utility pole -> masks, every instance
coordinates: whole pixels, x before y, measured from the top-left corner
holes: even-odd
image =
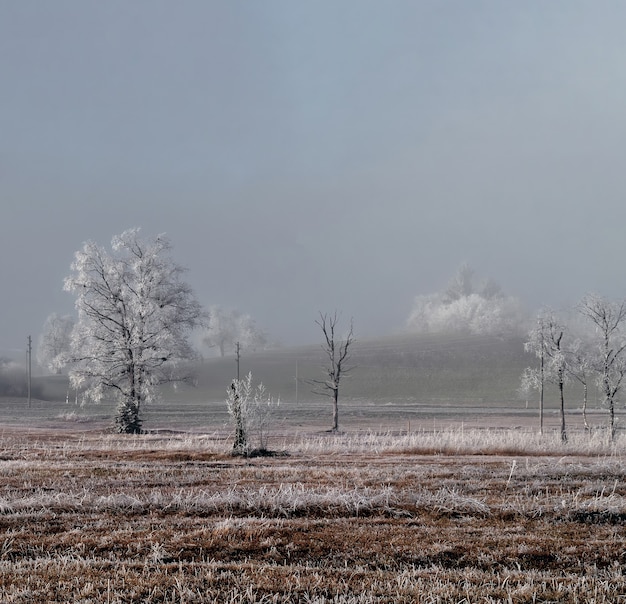
[[[237,379],[239,382],[240,378],[240,343],[238,340],[236,343],[236,353],[237,373]]]
[[[541,345],[540,368],[540,434],[543,435],[544,413],[544,393],[545,349],[545,343],[544,322],[543,317],[540,319],[541,339]]]
[[[32,369],[32,339],[30,334],[27,339],[27,382],[28,404],[28,408],[31,409],[31,391]]]

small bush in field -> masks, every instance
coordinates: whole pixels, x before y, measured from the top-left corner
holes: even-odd
[[[234,424],[235,432],[233,447],[233,454],[248,456],[254,451],[267,452],[267,437],[273,411],[278,405],[280,401],[275,401],[271,395],[267,393],[264,385],[260,382],[255,388],[252,383],[252,374],[250,371],[244,379],[234,379],[227,393],[227,408]],[[252,442],[253,438],[256,442],[255,448]]]

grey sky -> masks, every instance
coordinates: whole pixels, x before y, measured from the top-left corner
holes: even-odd
[[[626,152],[626,3],[565,0],[518,2],[446,1],[181,1],[0,1],[0,192],[3,210],[0,225],[0,351],[23,346],[27,333],[36,336],[49,312],[71,312],[73,300],[61,288],[75,250],[88,238],[107,245],[113,235],[137,225],[148,235],[167,232],[173,241],[175,258],[189,269],[188,278],[202,303],[231,306],[252,314],[271,336],[288,344],[319,340],[314,321],[318,310],[339,310],[355,319],[356,336],[365,337],[401,330],[415,295],[439,290],[463,260],[533,306],[573,303],[590,290],[614,297],[625,296]]]

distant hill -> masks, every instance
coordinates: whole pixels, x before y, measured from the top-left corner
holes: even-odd
[[[437,335],[405,335],[354,342],[351,363],[355,367],[342,383],[341,394],[343,398],[388,401],[399,400],[432,403],[445,401],[500,405],[518,403],[520,378],[525,367],[534,362],[533,357],[524,353],[522,337],[501,338],[494,336],[460,336],[435,334]],[[281,396],[282,400],[306,401],[314,398],[307,380],[321,378],[324,355],[320,345],[268,351],[246,355],[244,350],[241,359],[241,376],[252,370],[255,381],[263,381],[269,391]],[[234,357],[206,359],[198,368],[198,385],[205,395],[210,393],[211,397],[223,398],[225,390],[237,370]],[[296,393],[296,374],[299,379]]]

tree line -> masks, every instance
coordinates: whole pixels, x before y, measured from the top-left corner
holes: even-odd
[[[604,406],[608,409],[610,437],[614,439],[617,427],[616,420],[616,407],[626,373],[626,301],[613,301],[596,294],[589,294],[582,299],[575,309],[577,317],[583,319],[583,323],[573,320],[571,326],[553,310],[545,309],[539,312],[524,344],[526,351],[535,355],[538,361],[536,366],[526,368],[521,379],[522,392],[537,391],[539,395],[540,428],[543,432],[543,410],[544,390],[547,383],[558,387],[560,407],[560,431],[562,440],[567,441],[565,402],[565,384],[572,379],[579,383],[583,390],[582,414],[585,428],[589,429],[586,412],[589,386],[595,384],[601,394]]]
[[[449,332],[476,335],[499,335],[521,333],[527,323],[527,317],[520,299],[504,293],[500,285],[493,279],[480,279],[469,263],[462,264],[443,291],[416,296],[406,324],[407,331],[411,333],[444,333]]]
[[[46,321],[38,349],[38,361],[54,373],[67,371],[71,386],[87,400],[97,401],[114,393],[118,401],[114,422],[117,432],[140,433],[143,407],[155,399],[162,384],[192,380],[188,361],[198,357],[190,338],[197,329],[204,329],[203,342],[225,356],[237,340],[249,349],[266,346],[267,338],[249,315],[213,306],[204,310],[183,278],[185,270],[172,259],[170,240],[163,235],[143,239],[139,229],[131,229],[113,238],[110,250],[88,241],[75,255],[63,288],[75,296],[76,317],[51,314]],[[560,395],[561,437],[566,441],[565,384],[572,379],[580,383],[584,391],[583,420],[588,428],[586,413],[588,386],[597,384],[609,413],[609,427],[612,438],[616,430],[615,410],[626,369],[626,302],[615,302],[590,294],[577,305],[578,316],[586,321],[586,327],[578,320],[568,327],[565,320],[552,310],[541,310],[528,334],[525,349],[536,356],[538,364],[523,371],[521,390],[539,392],[540,430],[543,426],[543,397],[546,384],[556,385]],[[443,316],[445,330],[485,333],[519,332],[523,319],[517,303],[503,293],[493,280],[477,284],[472,268],[463,264],[444,292],[429,296],[427,305],[419,296],[409,323],[415,331],[434,331]],[[339,392],[341,380],[350,371],[349,358],[354,336],[352,320],[344,337],[339,337],[339,315],[321,313],[317,322],[323,335],[322,348],[326,356],[323,379],[309,381],[315,392],[328,396],[332,403],[332,431],[339,430]],[[275,403],[261,384],[254,389],[251,374],[243,379],[235,378],[226,392],[226,403],[235,427],[235,451],[248,452],[251,426],[263,435],[269,410]]]
[[[37,354],[40,363],[54,373],[67,371],[71,385],[86,400],[98,401],[112,394],[117,398],[115,429],[121,433],[139,433],[142,429],[142,413],[144,406],[154,400],[163,384],[191,380],[188,361],[198,356],[191,342],[191,334],[198,329],[204,329],[203,342],[224,356],[237,343],[251,349],[266,346],[267,338],[249,315],[213,306],[204,310],[183,278],[185,270],[171,258],[171,242],[163,235],[145,239],[135,227],[113,238],[110,251],[92,242],[87,242],[76,252],[70,268],[71,273],[64,281],[64,289],[75,296],[76,317],[51,314],[45,323]],[[235,453],[248,453],[251,425],[260,435],[260,448],[264,446],[264,430],[274,401],[261,384],[254,389],[251,375],[241,380],[237,375],[227,392],[227,407],[235,425]],[[353,340],[352,324],[346,341],[340,341],[335,332],[338,316],[320,314],[319,324],[324,335],[324,350],[329,354],[327,379],[315,383],[333,399],[333,429],[338,430],[338,397],[340,380],[345,373],[349,347]]]

